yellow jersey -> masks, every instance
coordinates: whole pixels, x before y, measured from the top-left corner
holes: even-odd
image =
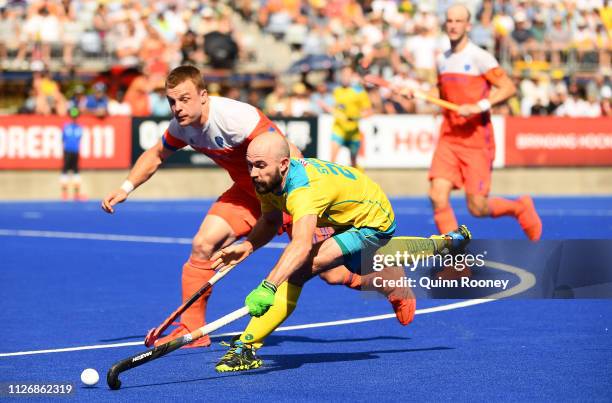
[[[333,227],[337,229],[345,229],[349,227],[361,228],[366,227],[382,231],[388,230],[394,222],[395,218],[391,204],[379,185],[360,171],[356,169],[313,158],[299,159],[292,158],[283,189],[280,193],[256,194],[261,203],[262,213],[278,210],[283,211],[292,216],[294,223],[304,216],[312,214],[318,216],[317,227]]]
[[[336,109],[339,112],[334,114],[334,130],[338,129],[347,132],[353,132],[359,129],[358,121],[361,117],[363,111],[372,107],[371,102],[364,88],[357,85],[347,87],[340,86],[334,89],[333,94]]]

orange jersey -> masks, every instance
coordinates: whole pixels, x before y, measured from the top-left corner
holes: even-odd
[[[254,196],[254,190],[247,167],[246,152],[248,145],[253,138],[262,133],[274,131],[282,134],[275,124],[258,109],[248,104],[223,97],[209,96],[210,107],[208,121],[204,127],[197,129],[190,126],[181,127],[173,117],[168,128],[163,135],[162,140],[165,147],[175,151],[189,145],[195,150],[206,155],[228,172],[233,181],[250,194]]]
[[[438,85],[441,98],[459,105],[464,104],[473,104],[488,97],[492,83],[501,78],[504,74],[495,58],[489,53],[469,41],[465,48],[459,52],[454,53],[449,50],[440,55],[437,60],[438,78]],[[469,147],[494,147],[494,141],[493,130],[489,111],[466,118],[452,111],[444,110],[444,118],[441,128],[441,139]]]

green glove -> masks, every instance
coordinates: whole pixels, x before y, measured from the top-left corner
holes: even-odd
[[[274,284],[264,280],[261,284],[248,295],[245,300],[245,304],[248,308],[251,316],[259,317],[265,314],[274,302],[274,298],[277,288]]]

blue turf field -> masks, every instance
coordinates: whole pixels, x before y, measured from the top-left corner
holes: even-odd
[[[123,388],[110,392],[103,379],[96,388],[82,388],[79,374],[86,367],[96,368],[103,378],[113,363],[145,349],[135,346],[7,356],[7,353],[137,342],[179,304],[181,266],[190,251],[190,241],[211,201],[128,202],[120,206],[114,216],[103,214],[97,202],[79,203],[0,203],[0,287],[2,335],[0,342],[0,382],[75,382],[77,400],[261,400],[408,400],[553,401],[568,400],[609,401],[612,388],[612,300],[502,300],[462,308],[419,314],[411,325],[403,328],[392,319],[287,331],[274,333],[261,353],[266,367],[249,373],[218,375],[212,367],[225,350],[215,343],[211,349],[181,350],[122,375]],[[612,197],[578,198],[536,198],[544,225],[544,239],[612,239]],[[316,278],[305,288],[297,310],[285,325],[298,325],[391,313],[385,300],[366,299],[358,293],[341,287],[329,287]],[[209,318],[216,318],[240,307],[246,294],[265,276],[281,249],[269,247],[258,252],[219,284],[210,301]],[[394,199],[399,234],[427,235],[435,231],[427,201],[422,198]],[[476,238],[518,239],[523,237],[517,223],[510,219],[480,220],[470,217],[461,198],[453,201],[460,222],[469,224]],[[418,301],[418,309],[451,304],[449,300]],[[221,330],[225,332],[241,330],[246,322],[246,318]]]

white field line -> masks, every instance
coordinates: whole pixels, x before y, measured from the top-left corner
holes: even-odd
[[[535,277],[524,269],[498,262],[487,261],[486,266],[516,275],[520,280],[519,284],[505,291],[496,293],[491,295],[487,298],[462,301],[434,307],[416,310],[415,314],[425,314],[463,308],[493,301],[497,299],[504,298],[521,293],[532,287],[535,283]],[[143,341],[94,345],[52,349],[26,351],[7,353],[0,353],[0,357],[18,356],[40,354],[111,348],[135,346],[143,346]],[[381,315],[369,316],[350,319],[280,327],[275,330],[275,332],[335,326],[374,321],[394,318],[395,314],[385,314]],[[213,335],[211,337],[223,337],[237,334],[240,332],[232,332]]]

